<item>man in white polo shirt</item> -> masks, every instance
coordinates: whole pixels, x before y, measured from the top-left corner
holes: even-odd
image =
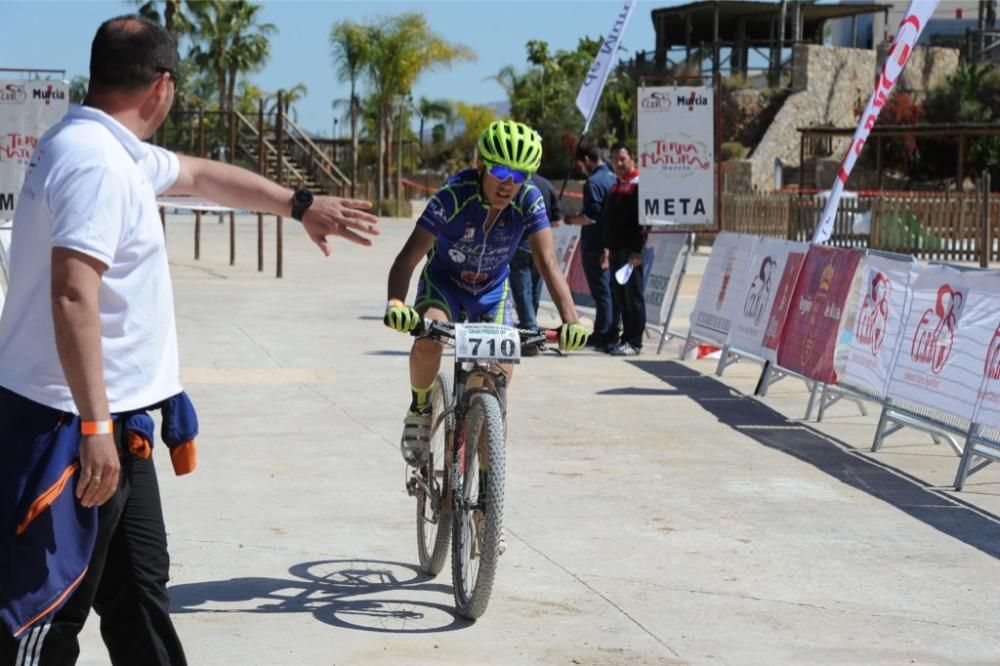
[[[135,15],[105,21],[93,39],[88,97],[41,139],[31,161],[14,217],[9,287],[0,327],[0,526],[0,574],[0,663],[73,664],[79,653],[77,636],[93,604],[101,616],[101,632],[114,664],[184,664],[184,653],[169,616],[166,589],[169,565],[162,513],[152,460],[131,455],[117,435],[112,415],[152,406],[181,393],[171,282],[156,201],[157,193],[197,195],[223,204],[294,217],[327,256],[330,235],[369,246],[378,219],[365,211],[371,204],[291,190],[238,167],[178,155],[145,143],[167,116],[175,94],[178,57],[174,40],[163,28]]]

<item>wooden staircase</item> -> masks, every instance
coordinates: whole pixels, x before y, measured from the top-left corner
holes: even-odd
[[[236,149],[246,158],[259,165],[262,159],[266,176],[289,187],[305,187],[317,194],[348,195],[351,188],[351,181],[309,137],[287,116],[282,117],[277,126],[267,127],[260,133],[258,126],[236,111]],[[280,178],[278,172],[279,156],[281,167]]]

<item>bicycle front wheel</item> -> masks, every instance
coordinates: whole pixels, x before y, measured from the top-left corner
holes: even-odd
[[[432,423],[437,426],[431,434],[429,458],[417,471],[427,490],[418,493],[416,522],[419,565],[422,572],[433,577],[443,569],[453,526],[449,516],[441,511],[447,488],[447,457],[450,453],[449,441],[454,429],[454,418],[449,414],[443,421],[440,416],[450,408],[453,397],[451,376],[443,372],[437,376],[430,398],[431,404]]]
[[[498,399],[493,395],[481,393],[471,398],[463,426],[464,452],[460,486],[454,490],[457,494],[453,519],[452,564],[454,593],[458,614],[468,619],[475,619],[483,615],[487,607],[492,589],[499,557],[502,529],[505,470],[504,429],[503,413]]]

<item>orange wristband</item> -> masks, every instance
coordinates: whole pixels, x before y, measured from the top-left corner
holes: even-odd
[[[87,436],[106,434],[111,434],[113,431],[113,420],[95,421],[89,421],[81,420],[81,424],[80,427],[82,435]]]

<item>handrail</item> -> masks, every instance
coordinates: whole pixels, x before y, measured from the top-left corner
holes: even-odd
[[[290,175],[300,182],[304,182],[308,176],[298,169],[293,162],[286,160],[285,165],[288,169]],[[234,111],[234,113],[241,123],[251,130],[254,136],[258,136],[259,134],[257,127],[238,111]],[[260,141],[265,146],[268,155],[277,155],[277,148],[265,138]]]
[[[302,131],[292,119],[286,116],[284,121],[301,136],[311,149],[310,153],[313,158],[328,167],[330,172],[336,173],[340,178],[342,182],[338,183],[342,186],[350,186],[350,181],[323,151],[319,149],[306,133]]]
[[[294,142],[301,152],[320,167],[319,171],[322,176],[330,179],[335,187],[346,188],[350,186],[350,180],[337,167],[311,140],[293,121],[285,116],[286,126],[295,131],[286,133],[287,138]],[[248,119],[239,112],[233,111],[240,122],[252,131],[254,136],[258,135],[258,128]],[[299,178],[303,178],[302,172],[290,164],[289,166]],[[264,138],[264,143],[269,146],[269,154],[276,152],[273,147]],[[307,145],[303,146],[303,138]]]

